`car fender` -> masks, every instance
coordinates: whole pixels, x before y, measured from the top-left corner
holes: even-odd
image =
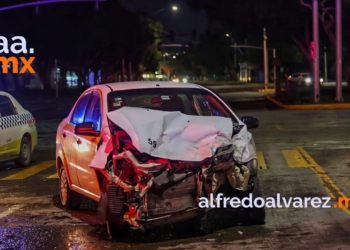
[[[37,143],[37,131],[35,127],[33,128],[28,126],[30,125],[27,124],[25,124],[20,126],[19,130],[17,135],[13,141],[16,143],[16,147],[18,150],[18,152],[15,152],[19,154],[20,150],[20,147],[22,139],[27,133],[30,137],[29,139],[30,139],[32,151],[34,151],[34,149]]]
[[[67,166],[68,165],[66,155],[64,151],[63,146],[61,144],[57,144],[56,149],[56,170],[58,174],[59,175],[60,175],[60,171],[58,161],[60,160],[62,163],[65,170],[67,174],[69,186],[71,189],[71,182],[69,170]]]

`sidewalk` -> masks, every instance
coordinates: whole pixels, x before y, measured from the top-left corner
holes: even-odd
[[[280,108],[288,110],[315,110],[334,109],[350,109],[350,102],[335,103],[331,103],[307,104],[285,104],[278,100],[275,95],[268,95],[267,94],[266,99],[270,101],[276,105]]]

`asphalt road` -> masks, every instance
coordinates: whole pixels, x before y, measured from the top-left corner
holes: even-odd
[[[203,236],[186,231],[186,225],[169,226],[153,230],[143,235],[122,236],[116,239],[108,239],[105,225],[96,219],[96,204],[86,199],[80,211],[66,211],[59,205],[58,182],[54,166],[54,139],[51,144],[43,145],[34,153],[32,166],[21,170],[11,164],[1,165],[0,170],[0,249],[153,249],[246,249],[350,249],[350,210],[337,208],[273,208],[267,209],[266,225],[243,226],[240,222],[241,217],[238,213],[229,215],[221,212],[217,218],[217,222],[227,222],[218,227],[215,233]],[[286,198],[295,197],[331,197],[350,196],[350,157],[350,140],[349,136],[350,123],[349,110],[288,111],[271,109],[270,105],[261,100],[243,104],[243,108],[238,108],[237,103],[231,103],[239,116],[252,115],[260,120],[260,127],[251,131],[254,137],[261,166],[259,175],[264,197],[276,197],[277,193]],[[329,204],[333,206],[333,199]]]

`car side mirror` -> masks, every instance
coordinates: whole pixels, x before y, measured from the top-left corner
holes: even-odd
[[[241,119],[244,124],[246,124],[248,129],[251,129],[259,127],[259,120],[257,118],[249,116],[243,116]]]
[[[84,122],[86,123],[77,124],[75,127],[75,134],[78,135],[95,136],[95,137],[99,135],[99,132],[95,130],[95,128],[93,122]]]

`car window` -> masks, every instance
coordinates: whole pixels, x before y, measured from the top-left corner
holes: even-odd
[[[156,89],[137,89],[133,90],[117,91],[109,93],[107,98],[108,100],[108,111],[111,112],[124,106],[153,109],[164,111],[179,111],[184,114],[188,115],[211,116],[219,116],[231,118],[234,124],[238,124],[237,119],[232,114],[228,108],[224,105],[223,101],[218,98],[207,91],[202,89],[182,88],[158,88]]]
[[[74,124],[79,124],[83,122],[84,120],[85,113],[88,103],[91,93],[92,92],[89,92],[79,99],[79,101],[76,106],[76,107],[72,116],[71,122]]]
[[[94,92],[93,91],[88,108],[86,112],[84,122],[93,122],[94,126],[96,131],[100,131],[101,127],[101,108],[100,97],[98,93]]]
[[[205,99],[203,95],[193,95],[194,103],[195,104],[197,108],[197,112],[204,116],[210,116],[212,115],[212,111],[210,105],[206,99]]]
[[[16,114],[13,104],[9,97],[2,95],[0,95],[0,117],[4,117],[14,115]]]
[[[216,99],[215,99],[210,95],[193,95],[193,98],[196,103],[198,103],[198,105],[200,109],[201,114],[204,116],[214,116],[229,117],[229,115],[225,109],[218,103]]]

